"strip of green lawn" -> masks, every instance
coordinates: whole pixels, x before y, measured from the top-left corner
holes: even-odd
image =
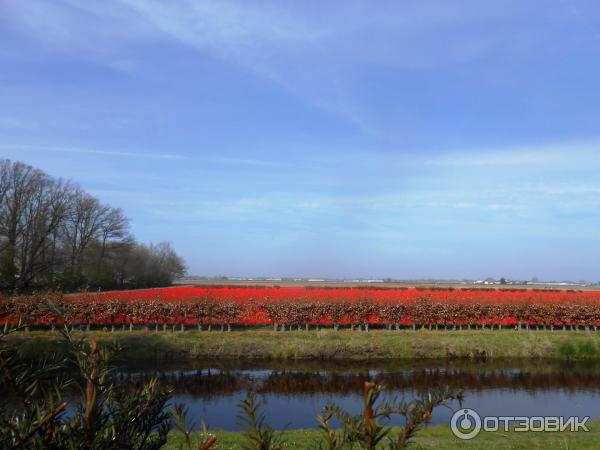
[[[590,432],[564,432],[560,433],[522,432],[483,432],[473,440],[467,441],[460,440],[453,436],[449,427],[445,426],[433,426],[419,431],[415,440],[416,448],[447,449],[544,449],[595,449],[600,448],[600,421],[595,421],[589,425]],[[292,430],[283,432],[285,443],[282,449],[315,449],[315,443],[321,442],[322,432],[316,429],[308,429],[304,430]],[[233,449],[239,449],[243,440],[242,433],[215,431],[220,450]],[[164,449],[178,449],[183,440],[181,434],[171,433]]]
[[[600,359],[600,332],[572,331],[555,331],[471,330],[453,331],[407,330],[397,331],[373,330],[367,333],[347,330],[295,331],[277,332],[263,328],[229,332],[188,330],[184,332],[176,331],[159,332],[140,330],[111,332],[95,331],[79,333],[86,336],[93,336],[101,340],[118,340],[128,349],[124,356],[132,360],[147,360],[151,358],[167,357],[171,359],[206,358],[241,359],[360,359],[364,360],[410,358],[541,358],[564,359]],[[48,331],[33,331],[28,333],[21,332],[7,338],[24,353],[36,354],[61,348],[57,332],[53,334]]]

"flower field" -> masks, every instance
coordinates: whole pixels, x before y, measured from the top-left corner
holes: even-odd
[[[197,286],[100,293],[85,293],[68,295],[45,293],[0,298],[0,323],[22,323],[35,326],[54,326],[66,318],[69,322],[89,327],[144,326],[165,329],[169,326],[202,330],[216,326],[229,329],[233,326],[272,326],[277,329],[332,327],[383,326],[397,329],[405,327],[413,328],[514,327],[553,328],[558,327],[573,329],[583,327],[596,329],[600,324],[600,291],[453,288],[346,288],[231,286]],[[47,304],[55,305],[58,309],[52,308]]]

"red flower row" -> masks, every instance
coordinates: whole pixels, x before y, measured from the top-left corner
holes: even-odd
[[[532,324],[559,325],[569,324],[597,326],[600,322],[600,291],[483,290],[399,289],[272,287],[183,287],[100,293],[85,293],[63,296],[54,292],[0,299],[0,322],[16,322],[20,320],[32,324],[47,324],[56,323],[63,318],[80,323],[101,325],[108,324],[228,324],[253,325],[278,324],[283,325],[316,324],[365,324],[434,325],[495,324],[499,325]]]

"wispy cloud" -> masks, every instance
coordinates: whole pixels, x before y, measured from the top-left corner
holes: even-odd
[[[226,157],[217,157],[212,160],[217,163],[236,165],[248,166],[267,167],[286,167],[290,164],[280,161],[271,161],[265,160],[244,158]]]
[[[30,145],[22,145],[14,144],[12,145],[0,145],[0,149],[25,151],[34,152],[47,152],[70,153],[79,154],[100,155],[131,158],[152,159],[181,160],[187,159],[187,157],[183,155],[170,153],[148,153],[113,150],[98,149],[71,147],[50,146]]]
[[[358,151],[345,153],[343,159],[357,165],[365,167],[384,164],[386,167],[418,169],[458,170],[470,168],[474,170],[492,170],[499,172],[515,169],[520,170],[535,168],[553,169],[558,171],[567,169],[576,170],[589,170],[593,168],[600,168],[600,139],[596,139],[564,141],[525,145],[521,145],[498,147],[484,147],[480,146],[460,149],[450,148],[441,148],[435,152],[428,151],[418,148],[390,151]],[[327,164],[333,161],[338,165],[338,157],[333,157],[329,153],[320,163]]]
[[[363,98],[359,86],[369,80],[366,64],[394,71],[441,70],[459,64],[466,64],[498,53],[521,54],[536,48],[566,45],[562,39],[558,41],[548,30],[548,23],[560,25],[553,16],[539,14],[539,7],[518,1],[482,3],[470,0],[459,1],[449,5],[447,1],[406,2],[375,9],[367,2],[345,2],[342,10],[338,4],[318,4],[318,14],[310,13],[311,9],[279,2],[262,2],[258,5],[243,1],[224,0],[197,2],[189,0],[166,2],[154,0],[121,0],[124,4],[136,11],[146,24],[173,39],[219,58],[269,80],[313,106],[335,114],[366,134],[388,142],[405,142],[411,117],[400,100],[392,113],[379,109],[376,97]],[[524,27],[518,25],[522,16],[535,18]],[[506,23],[512,23],[512,28],[506,28]]]
[[[134,70],[137,63],[129,58],[130,50],[141,44],[174,41],[243,69],[271,82],[310,105],[336,115],[368,135],[390,142],[405,142],[405,135],[411,134],[411,112],[409,95],[400,96],[391,111],[381,107],[376,95],[363,96],[362,85],[380,83],[369,76],[372,66],[399,78],[414,71],[442,70],[495,55],[506,54],[519,57],[533,49],[560,48],[579,42],[594,30],[582,29],[580,17],[590,8],[578,9],[575,17],[569,3],[553,4],[554,15],[538,4],[516,0],[482,2],[463,0],[449,4],[446,0],[390,2],[376,9],[368,2],[321,3],[309,6],[303,3],[214,0],[199,1],[117,0],[106,6],[90,2],[30,0],[26,2],[9,2],[4,12],[0,11],[0,21],[4,16],[11,29],[16,29],[54,49],[76,53],[79,58],[90,58],[120,72]],[[549,30],[572,26],[575,31],[560,35]]]

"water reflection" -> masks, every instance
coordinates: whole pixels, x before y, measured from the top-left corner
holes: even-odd
[[[247,390],[252,387],[260,394],[296,395],[321,393],[348,394],[360,392],[363,382],[373,380],[386,386],[389,390],[412,389],[419,393],[423,393],[435,386],[442,385],[473,391],[504,388],[531,392],[553,390],[572,392],[583,390],[600,390],[600,364],[562,364],[546,362],[529,365],[512,361],[473,364],[464,362],[451,364],[433,361],[413,363],[413,367],[397,366],[343,366],[321,363],[320,368],[300,367],[291,362],[287,368],[280,367],[280,363],[253,365],[240,369],[241,362],[204,361],[189,365],[151,367],[123,367],[118,376],[123,381],[134,385],[154,377],[175,388],[178,393],[187,393],[207,398]]]
[[[248,389],[252,388],[266,399],[269,421],[273,426],[282,428],[289,424],[291,428],[315,427],[314,415],[327,403],[333,401],[354,412],[359,412],[362,402],[360,394],[363,383],[368,380],[374,380],[386,386],[387,395],[412,398],[440,385],[464,389],[466,396],[465,406],[474,408],[484,415],[543,415],[552,414],[590,416],[600,418],[600,363],[582,363],[572,364],[542,361],[532,362],[498,360],[486,362],[450,361],[340,362],[313,361],[287,362],[273,361],[269,362],[205,361],[123,367],[118,376],[123,383],[134,386],[154,376],[175,389],[174,401],[186,401],[196,422],[202,416],[212,427],[234,430],[239,429],[235,418],[237,414],[236,403],[243,399]],[[433,423],[447,423],[453,411],[443,408],[434,414]]]

